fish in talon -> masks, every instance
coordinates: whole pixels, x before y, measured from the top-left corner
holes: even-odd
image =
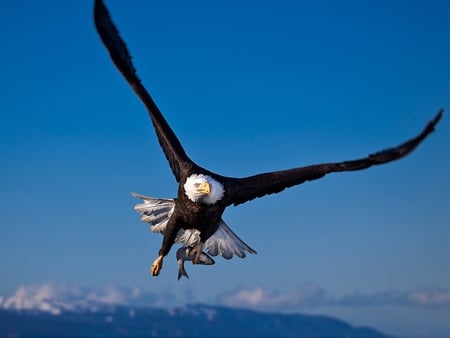
[[[180,280],[182,276],[183,276],[189,279],[189,277],[186,270],[185,271],[184,262],[187,261],[193,261],[195,255],[192,252],[192,248],[183,246],[178,249],[176,253],[176,257],[178,265],[178,280]],[[198,263],[197,264],[207,265],[211,265],[215,264],[215,261],[209,255],[204,252],[201,252],[200,259]]]

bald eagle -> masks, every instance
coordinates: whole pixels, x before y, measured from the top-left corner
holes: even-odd
[[[340,162],[319,164],[259,174],[243,178],[226,177],[202,168],[189,158],[178,139],[138,77],[129,52],[117,29],[112,21],[108,11],[101,0],[96,0],[94,6],[94,19],[96,28],[113,62],[146,107],[160,144],[176,180],[179,185],[176,199],[157,199],[140,195],[134,195],[145,202],[135,207],[142,215],[142,220],[153,225],[152,230],[163,234],[162,246],[151,268],[151,275],[158,276],[163,266],[163,259],[176,241],[191,247],[190,253],[194,263],[202,263],[202,250],[212,255],[222,254],[226,258],[231,258],[234,254],[243,258],[246,252],[257,253],[240,239],[225,223],[222,218],[223,211],[230,205],[235,206],[266,195],[278,193],[287,188],[324,177],[328,173],[360,170],[399,159],[410,153],[431,133],[442,116],[443,109],[429,122],[420,134],[398,146],[377,152],[364,158]]]

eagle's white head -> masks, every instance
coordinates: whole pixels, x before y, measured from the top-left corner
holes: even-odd
[[[222,198],[224,194],[224,189],[222,184],[213,178],[207,175],[199,174],[193,174],[188,177],[184,185],[185,193],[191,201],[195,202],[199,202],[209,204],[214,204]]]

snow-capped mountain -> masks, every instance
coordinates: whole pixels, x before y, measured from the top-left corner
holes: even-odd
[[[131,308],[123,306],[112,307],[108,309],[99,308],[96,312],[87,311],[77,312],[63,312],[58,315],[52,315],[47,312],[14,311],[8,310],[0,311],[0,336],[28,337],[33,336],[57,337],[70,336],[109,336],[132,337],[140,336],[157,337],[278,337],[339,338],[349,337],[358,338],[388,338],[383,334],[370,328],[362,328],[354,327],[340,320],[324,316],[273,314],[247,310],[201,305],[191,305],[170,310],[153,308]]]
[[[371,328],[358,328],[331,317],[294,314],[267,313],[220,306],[190,305],[169,308],[156,305],[160,300],[153,295],[143,294],[139,288],[130,289],[113,286],[108,286],[100,290],[90,290],[62,284],[45,284],[43,285],[22,286],[10,297],[0,297],[0,336],[12,336],[16,337],[35,336],[122,336],[126,337],[137,336],[167,336],[226,337],[249,336],[292,337],[388,337]],[[150,308],[147,304],[153,304]]]
[[[55,315],[59,315],[64,312],[74,312],[87,311],[96,312],[101,308],[133,304],[137,305],[145,299],[142,295],[139,288],[122,288],[110,285],[98,290],[88,289],[84,289],[77,286],[62,284],[47,283],[40,285],[19,286],[14,294],[9,297],[0,297],[0,309],[9,310],[17,310],[38,311]]]

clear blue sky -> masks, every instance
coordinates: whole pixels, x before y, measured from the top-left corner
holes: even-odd
[[[153,1],[105,1],[131,51],[138,73],[193,160],[211,170],[229,176],[240,176],[322,162],[352,159],[400,143],[418,133],[441,106],[448,110],[436,131],[407,159],[361,172],[335,174],[225,211],[224,219],[259,255],[228,261],[218,258],[212,267],[186,265],[192,279],[178,283],[173,249],[159,278],[150,277],[148,270],[156,255],[163,237],[151,233],[132,208],[137,201],[129,195],[130,191],[157,197],[174,197],[177,186],[156,139],[145,110],[111,62],[93,26],[91,1],[25,1],[0,2],[1,75],[0,124],[0,196],[2,224],[0,228],[0,295],[12,294],[17,286],[53,282],[97,287],[108,283],[162,293],[191,302],[229,302],[244,291],[260,300],[253,303],[256,308],[332,314],[356,324],[368,324],[396,333],[417,333],[419,324],[436,334],[450,334],[450,326],[445,320],[450,314],[450,77],[450,2],[446,1]],[[342,306],[314,307],[280,304],[265,306],[261,298],[277,295],[292,297],[313,288],[341,301]],[[406,296],[423,291],[426,305],[373,304],[369,301],[396,292]],[[358,307],[349,300],[358,295],[368,303]],[[444,302],[426,303],[434,296]]]

